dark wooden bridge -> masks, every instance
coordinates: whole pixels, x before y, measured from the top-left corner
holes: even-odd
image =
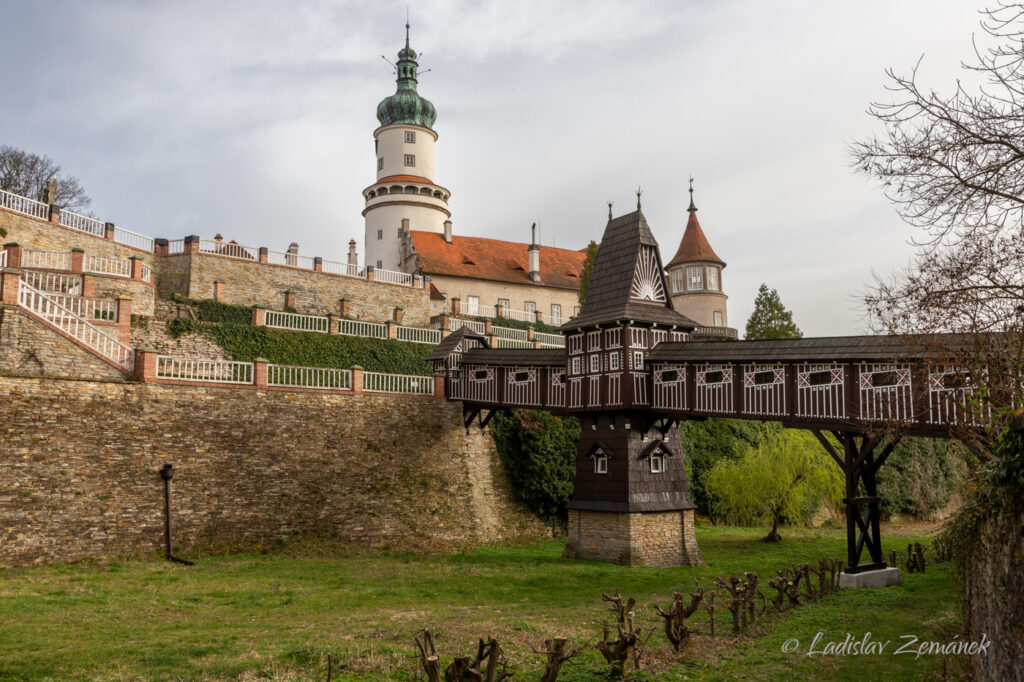
[[[607,520],[577,518],[578,543],[573,540],[573,510],[626,514],[673,512],[691,513],[681,455],[673,465],[655,464],[651,448],[657,445],[668,459],[681,452],[676,427],[679,421],[715,417],[769,421],[813,431],[845,474],[848,541],[847,574],[882,568],[876,473],[902,435],[950,437],[988,424],[992,411],[987,369],[974,366],[979,337],[955,335],[875,336],[749,341],[689,342],[695,323],[674,311],[660,279],[660,254],[640,211],[608,222],[592,275],[592,286],[580,315],[560,329],[567,339],[565,349],[488,349],[485,337],[463,328],[444,340],[431,357],[445,377],[447,398],[462,401],[467,429],[474,420],[483,428],[498,409],[529,408],[579,416],[584,426],[577,463],[576,488],[570,507],[570,544],[574,555],[644,563],[646,555],[634,531],[623,531],[622,553],[601,552],[600,543],[608,541]],[[681,546],[681,563],[700,561]],[[862,550],[867,549],[871,559],[861,563]]]

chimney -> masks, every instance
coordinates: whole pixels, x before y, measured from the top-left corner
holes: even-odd
[[[540,270],[540,247],[536,242],[536,223],[533,223],[531,229],[532,233],[531,238],[531,244],[529,248],[529,276],[531,281],[538,283],[541,281]]]
[[[447,243],[452,243],[452,223],[449,219],[444,222],[444,238]]]
[[[407,238],[410,233],[410,220],[404,217],[401,221],[401,235],[403,239]]]
[[[296,242],[291,242],[287,249],[287,253],[293,255],[297,255],[299,251],[299,246]]]
[[[358,261],[356,249],[356,242],[353,238],[349,243],[348,257],[347,262],[351,265],[357,265]]]

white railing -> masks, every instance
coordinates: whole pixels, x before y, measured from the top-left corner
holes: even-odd
[[[159,355],[157,359],[157,378],[184,381],[207,382],[226,384],[253,384],[253,363],[245,362],[210,360],[200,360]]]
[[[0,268],[4,268],[7,267],[7,263],[8,257],[6,249],[5,250],[0,251]]]
[[[147,282],[152,282],[152,270],[148,264],[142,264],[141,269],[141,277],[142,281]]]
[[[200,240],[200,252],[228,257],[241,258],[256,261],[258,260],[259,249],[221,241],[211,240]]]
[[[129,371],[134,368],[134,351],[109,337],[102,331],[60,304],[53,298],[21,281],[19,289],[18,299],[21,306],[48,323]]]
[[[131,263],[130,259],[102,256],[92,254],[88,254],[84,256],[83,271],[129,278],[131,277]]]
[[[396,332],[396,340],[424,344],[436,345],[440,343],[441,338],[441,334],[440,330],[398,326]]]
[[[57,294],[45,294],[53,301],[74,314],[87,320],[93,320],[116,321],[116,302],[112,300],[105,300]]]
[[[464,311],[466,315],[477,317],[483,317],[492,318],[496,317],[496,307],[477,304],[467,304]]]
[[[82,293],[82,281],[80,276],[38,272],[22,272],[21,281],[33,288],[48,294],[54,293],[79,297]]]
[[[524,341],[528,341],[528,332],[524,329],[519,329],[503,327],[492,325],[491,329],[493,334],[501,338],[519,340]]]
[[[486,328],[484,322],[454,318],[448,318],[448,325],[449,331],[454,331],[462,327],[466,327],[480,334],[484,333]]]
[[[305,269],[312,270],[314,266],[314,259],[308,256],[304,256],[283,252],[272,251],[268,250],[267,262],[270,264],[283,265]]]
[[[26,268],[35,268],[55,270],[71,270],[71,253],[62,251],[52,251],[34,250],[22,249],[21,267]]]
[[[102,237],[105,236],[105,223],[90,217],[71,212],[63,208],[60,212],[60,225]]]
[[[308,388],[331,390],[352,390],[351,370],[324,368],[288,366],[267,364],[267,385],[275,387]]]
[[[49,206],[44,203],[2,190],[0,190],[0,207],[28,215],[45,220],[49,220]]]
[[[329,333],[329,318],[325,317],[267,310],[265,314],[265,325],[269,327],[285,329],[324,333]]]
[[[374,323],[345,319],[340,319],[338,333],[342,335],[366,337],[387,339],[387,328],[385,324]]]
[[[172,255],[183,254],[185,251],[185,244],[184,239],[180,239],[176,240],[168,240],[167,254]]]
[[[420,395],[433,395],[434,389],[434,377],[426,376],[387,374],[372,372],[363,372],[363,390],[367,392],[381,392]]]
[[[135,247],[139,249],[152,252],[154,249],[154,242],[153,238],[146,236],[121,228],[115,226],[113,239],[116,242]]]
[[[408,286],[412,286],[413,278],[411,274],[400,272],[381,269],[374,269],[374,281],[383,282]]]
[[[532,323],[536,323],[536,313],[532,312],[515,310],[506,308],[502,313],[503,317],[520,321]]]
[[[565,347],[565,337],[559,334],[554,334],[539,332],[535,332],[534,338],[541,343],[542,347]]]
[[[497,348],[533,348],[533,342],[504,338],[499,337],[497,340]]]
[[[357,265],[330,260],[322,260],[322,271],[325,273],[336,274],[365,279],[366,275],[365,267]]]

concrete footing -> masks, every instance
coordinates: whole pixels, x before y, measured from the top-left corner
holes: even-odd
[[[900,569],[896,567],[888,567],[879,569],[850,574],[845,572],[839,573],[839,587],[844,588],[872,588],[885,587],[893,585],[899,585],[901,581]]]

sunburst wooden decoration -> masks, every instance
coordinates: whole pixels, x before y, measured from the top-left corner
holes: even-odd
[[[650,247],[644,247],[641,252],[636,264],[631,289],[631,299],[638,300],[665,303],[666,299],[663,277],[659,265],[655,250]]]

